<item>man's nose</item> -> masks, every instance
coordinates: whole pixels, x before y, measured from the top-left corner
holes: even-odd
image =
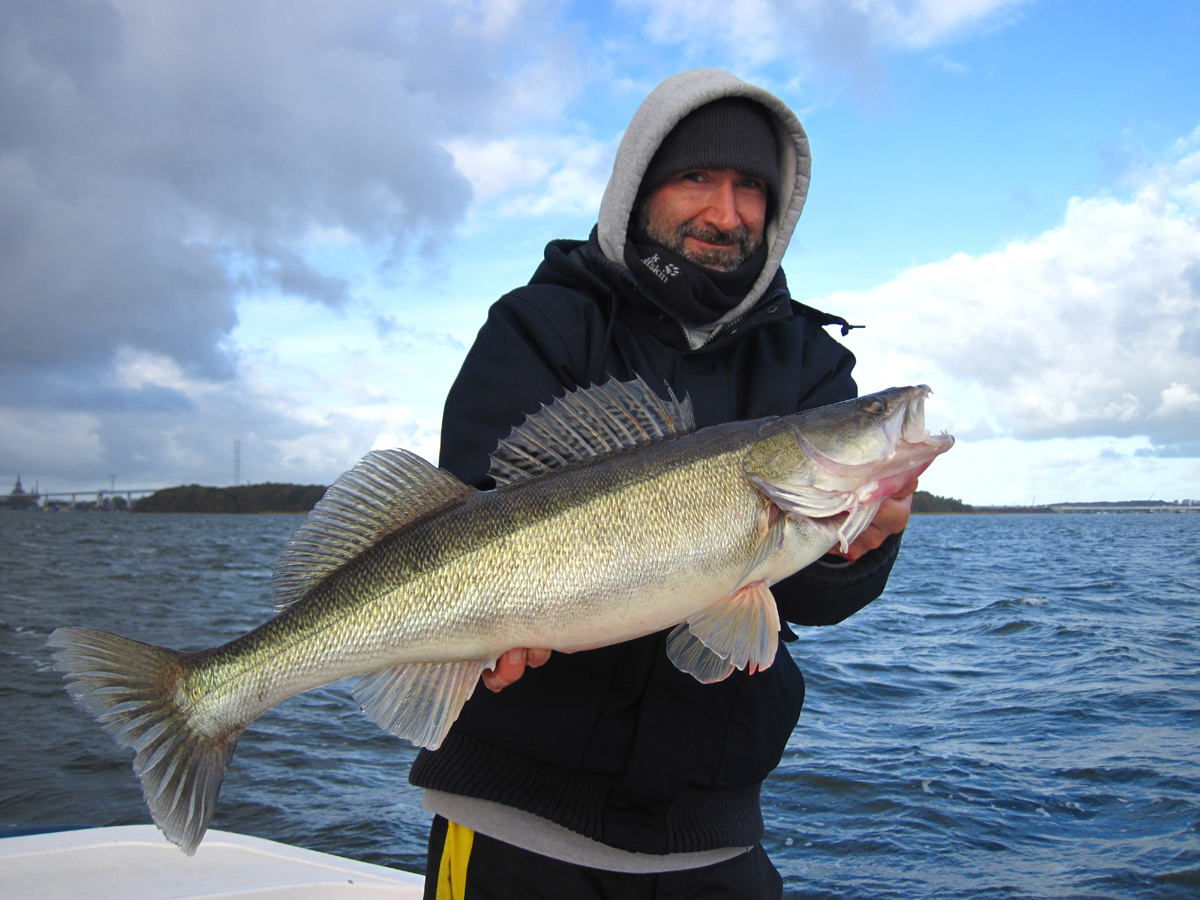
[[[734,231],[741,223],[741,219],[737,209],[736,197],[732,181],[724,181],[714,188],[705,217],[707,224],[724,232]]]

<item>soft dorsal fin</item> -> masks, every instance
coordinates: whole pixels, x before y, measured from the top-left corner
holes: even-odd
[[[575,462],[692,431],[696,429],[690,397],[680,402],[668,386],[669,400],[663,401],[640,376],[626,383],[612,379],[603,385],[574,391],[546,406],[511,431],[492,454],[489,474],[499,486],[542,475]]]
[[[356,465],[337,479],[291,538],[275,569],[272,581],[276,609],[281,610],[303,597],[316,583],[388,534],[422,515],[450,504],[476,490],[406,449],[371,451]]]

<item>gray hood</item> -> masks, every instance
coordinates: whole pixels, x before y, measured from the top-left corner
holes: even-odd
[[[618,148],[614,168],[601,203],[598,226],[598,242],[607,259],[625,268],[624,253],[628,224],[643,176],[660,144],[680,120],[697,108],[720,98],[743,97],[758,102],[773,114],[779,147],[780,193],[773,218],[765,226],[767,258],[762,271],[743,301],[715,322],[698,327],[688,322],[689,336],[694,347],[701,346],[725,324],[740,318],[754,306],[776,274],[806,200],[811,166],[808,140],[802,124],[788,106],[772,94],[721,69],[707,68],[681,72],[661,82],[638,108]]]

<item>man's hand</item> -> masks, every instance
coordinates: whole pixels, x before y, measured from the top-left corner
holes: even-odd
[[[497,692],[518,680],[523,674],[526,666],[536,668],[549,661],[551,650],[542,649],[513,648],[500,656],[494,669],[483,671],[482,678],[485,686],[493,692]]]
[[[914,478],[892,496],[884,500],[872,521],[862,533],[852,542],[844,554],[837,545],[831,550],[830,554],[844,557],[852,561],[856,560],[870,550],[879,547],[889,535],[898,533],[904,530],[910,517],[912,496],[917,488],[918,480]]]

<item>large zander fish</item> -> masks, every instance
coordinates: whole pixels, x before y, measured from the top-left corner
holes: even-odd
[[[224,646],[193,652],[173,651],[85,628],[61,627],[48,639],[72,696],[137,756],[133,763],[154,820],[169,839],[191,855],[209,825],[225,770],[240,735],[259,715],[292,695],[351,676],[365,675],[354,691],[365,712],[384,728],[421,746],[438,747],[484,671],[510,647],[533,647],[572,651],[603,646],[673,627],[665,648],[675,665],[708,684],[738,669],[761,670],[773,662],[780,624],[769,586],[817,559],[838,543],[844,548],[867,526],[881,503],[954,443],[950,435],[930,436],[922,419],[926,386],[898,388],[795,415],[695,429],[689,401],[663,400],[639,379],[575,392],[544,408],[501,442],[491,461],[498,488],[481,493],[405,450],[374,451],[331,487],[290,541],[274,574],[278,616]]]

